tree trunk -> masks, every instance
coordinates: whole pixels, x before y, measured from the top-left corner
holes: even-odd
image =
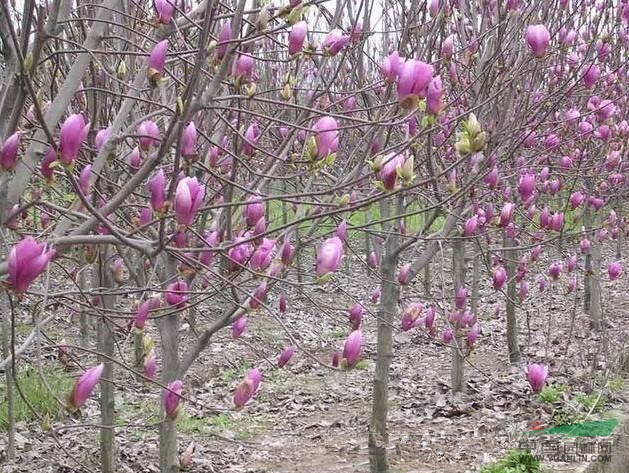
[[[378,312],[377,335],[377,352],[373,386],[373,396],[371,420],[369,428],[369,441],[370,473],[389,473],[389,466],[387,456],[387,448],[389,439],[387,426],[389,370],[393,355],[393,334],[392,327],[394,326],[399,296],[399,288],[395,276],[398,258],[394,251],[398,242],[394,227],[386,241],[385,252],[382,258],[381,275],[381,300]],[[388,202],[383,202],[381,206],[387,216],[389,212]]]
[[[162,367],[163,368],[161,382],[166,385],[175,380],[179,369],[179,320],[180,314],[175,313],[157,319],[161,343]],[[179,473],[178,449],[176,425],[176,420],[166,416],[162,403],[160,412],[163,420],[160,425],[159,434],[160,473]],[[170,276],[176,273],[175,261],[166,255],[163,257],[165,270],[161,277],[161,281],[168,281]]]
[[[601,269],[601,246],[597,243],[593,243],[590,250],[590,267],[586,269],[586,283],[589,289],[589,305],[590,327],[594,330],[600,330],[601,326],[601,317],[602,315],[601,300],[600,273]]]
[[[515,242],[505,236],[503,241],[505,249],[504,254],[506,262],[506,268],[509,279],[507,290],[506,310],[507,328],[507,337],[509,356],[509,362],[516,365],[520,360],[520,352],[518,340],[518,326],[516,312],[516,306],[515,302],[517,295],[517,285],[515,277],[519,257]]]
[[[100,402],[101,416],[100,439],[101,473],[115,473],[115,432],[114,428],[115,416],[114,367],[112,360],[114,353],[114,341],[113,328],[106,320],[107,311],[113,309],[115,304],[115,295],[102,295],[101,300],[104,310],[98,318],[97,332],[98,340],[99,362],[104,364],[101,380]],[[101,291],[113,289],[114,283],[111,271],[109,267],[109,251],[105,246],[100,253],[98,265],[94,266],[94,286]]]
[[[456,336],[455,338],[456,342],[452,349],[452,356],[451,379],[452,389],[453,393],[464,393],[466,389],[465,385],[464,366],[464,359],[463,352],[464,342],[463,338],[460,334],[458,321],[454,327]],[[465,241],[458,239],[453,241],[452,266],[453,280],[455,293],[458,287],[465,287],[466,262],[465,255]]]
[[[5,370],[7,421],[8,439],[6,450],[6,456],[9,461],[15,460],[15,435],[16,431],[15,422],[14,397],[13,384],[13,365],[16,361],[13,361],[6,366]],[[2,322],[2,353],[4,360],[12,356],[11,341],[11,310],[7,294],[0,294],[0,298]]]
[[[475,253],[473,257],[473,269],[471,293],[471,309],[474,314],[478,314],[479,291],[480,279],[480,253]]]

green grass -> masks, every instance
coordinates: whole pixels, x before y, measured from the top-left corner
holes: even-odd
[[[604,408],[608,401],[607,396],[598,392],[594,392],[590,394],[577,394],[575,398],[577,402],[582,408],[585,412],[601,412]]]
[[[562,393],[566,392],[566,386],[561,384],[555,384],[544,387],[538,396],[540,402],[548,404],[553,404],[557,403],[560,399]]]
[[[56,398],[64,401],[69,395],[74,381],[61,371],[49,368],[43,368],[43,375],[51,390],[49,393],[35,368],[30,366],[18,371],[17,382],[28,403],[23,400],[15,386],[13,390],[15,418],[17,422],[30,422],[39,419],[28,406],[29,403],[39,416],[49,419],[60,419],[64,412]],[[8,426],[8,419],[5,378],[3,375],[0,385],[0,429],[6,430]]]
[[[345,218],[348,223],[348,238],[351,240],[361,238],[366,228],[362,228],[358,231],[352,231],[351,227],[364,226],[369,221],[379,229],[379,224],[373,223],[381,220],[379,204],[374,204],[370,206],[356,211],[349,211],[342,214],[337,219],[329,218],[323,219],[321,226],[314,234],[315,237],[321,237],[330,233],[335,229],[338,224],[339,218]],[[270,231],[283,225],[283,206],[281,200],[270,200],[268,203],[268,209],[267,220]],[[421,213],[405,217],[405,222],[409,233],[413,233],[417,232],[423,228],[426,214]],[[433,232],[439,230],[443,225],[445,219],[440,215],[430,227],[429,232]],[[404,211],[404,213],[420,212],[422,208],[417,202],[412,202]],[[312,224],[309,220],[299,225],[299,229],[305,232],[310,230]],[[285,205],[288,210],[287,215],[287,224],[294,220],[294,214],[290,208],[290,205]],[[334,209],[330,206],[329,210]]]
[[[530,451],[524,450],[510,450],[504,458],[489,465],[482,467],[480,473],[542,473],[542,466],[541,461],[535,458]]]

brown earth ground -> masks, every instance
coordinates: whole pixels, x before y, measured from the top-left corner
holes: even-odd
[[[302,298],[289,288],[289,309],[282,321],[309,355],[299,351],[283,371],[275,367],[276,357],[288,340],[283,329],[270,317],[251,314],[245,336],[233,341],[227,329],[215,337],[185,379],[185,407],[179,421],[181,452],[194,442],[190,472],[288,473],[297,472],[368,472],[367,433],[375,355],[375,306],[365,303],[370,313],[364,317],[363,363],[351,371],[335,371],[328,368],[333,351],[341,349],[347,332],[346,312],[352,301],[347,294],[357,294],[366,302],[376,281],[352,260],[352,277],[343,271],[324,287],[310,288]],[[484,274],[479,307],[482,334],[466,366],[469,387],[467,395],[455,400],[449,392],[451,351],[419,329],[406,333],[396,330],[390,388],[390,458],[393,473],[460,473],[477,471],[479,465],[518,446],[518,438],[534,420],[549,421],[549,415],[531,394],[521,366],[510,367],[506,355],[506,325],[504,315],[505,296],[493,293]],[[608,324],[600,334],[590,331],[582,306],[582,288],[576,297],[565,294],[566,275],[540,295],[534,280],[530,281],[531,293],[518,312],[523,363],[540,361],[550,365],[549,381],[566,383],[587,392],[603,385],[620,352],[626,351],[629,317],[629,261],[624,258],[624,276],[610,283],[605,271],[602,278],[603,312]],[[98,472],[98,396],[92,396],[79,420],[67,417],[53,424],[58,442],[36,422],[18,425],[18,462],[0,464],[0,472]],[[126,373],[120,373],[117,380],[117,453],[119,472],[158,473],[157,418],[160,389],[136,382]],[[259,366],[264,378],[257,396],[241,411],[233,411],[231,401],[232,390],[250,366]],[[449,280],[450,259],[437,257],[433,264],[431,295],[452,294],[452,288],[441,282]],[[403,290],[403,300],[423,299],[422,281]],[[60,313],[57,329],[50,325],[46,333],[53,339],[67,328],[68,317]],[[129,338],[118,343],[129,364],[132,350]],[[610,395],[608,409],[626,402],[621,395]],[[615,246],[604,249],[604,264],[614,259]],[[193,339],[187,328],[182,334],[185,343]],[[443,326],[444,309],[438,315],[438,325]],[[277,308],[276,293],[267,302]],[[55,364],[52,350],[47,363]]]

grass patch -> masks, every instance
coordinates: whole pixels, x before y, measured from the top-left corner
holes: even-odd
[[[18,371],[17,382],[28,403],[24,401],[14,386],[14,401],[15,419],[19,422],[29,422],[37,420],[37,417],[28,406],[29,403],[35,411],[44,418],[57,420],[61,418],[64,412],[55,398],[65,400],[71,391],[73,380],[61,371],[50,368],[42,368],[43,376],[51,390],[50,393],[34,367],[29,366]],[[5,376],[2,376],[0,384],[0,429],[6,430],[8,426],[8,419]]]
[[[489,465],[482,467],[480,473],[542,473],[542,465],[541,461],[535,458],[529,450],[510,450],[504,458]]]

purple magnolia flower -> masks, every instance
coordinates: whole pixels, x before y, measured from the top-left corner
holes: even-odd
[[[255,226],[258,221],[265,215],[265,204],[259,197],[253,196],[249,198],[245,207],[245,216],[246,222],[249,227]]]
[[[82,375],[79,377],[75,383],[69,399],[70,406],[76,410],[80,409],[84,404],[93,391],[96,385],[99,381],[104,367],[102,363],[88,370]]]
[[[216,55],[219,60],[223,59],[227,51],[228,43],[231,38],[231,23],[227,20],[222,26],[219,32],[218,39],[218,43],[216,51]]]
[[[257,142],[261,133],[260,126],[257,122],[253,122],[247,129],[244,136],[243,147],[242,146],[243,153],[247,156],[252,156],[255,151],[255,145]]]
[[[322,46],[323,51],[330,56],[334,56],[340,52],[350,41],[351,37],[349,35],[345,35],[340,29],[334,29],[329,32],[324,39]]]
[[[423,321],[419,318],[424,308],[423,304],[419,302],[414,302],[409,304],[402,314],[401,323],[401,329],[404,331],[408,331],[420,325]]]
[[[537,393],[541,391],[546,381],[548,374],[548,366],[541,364],[529,364],[525,369],[528,381],[533,392]]]
[[[21,141],[21,133],[18,131],[13,134],[6,139],[2,146],[0,153],[0,169],[9,170],[13,169],[17,163],[18,153]]]
[[[279,368],[283,368],[290,360],[294,354],[295,352],[295,347],[293,346],[287,346],[281,353],[278,359],[277,363]]]
[[[251,55],[247,54],[241,54],[235,62],[234,62],[232,70],[232,75],[237,78],[241,79],[249,79],[253,72],[254,63],[254,59]]]
[[[471,348],[476,342],[480,333],[480,327],[478,323],[474,323],[474,324],[471,328],[466,338],[466,342],[467,346]]]
[[[362,341],[362,332],[359,330],[354,330],[348,337],[345,343],[343,353],[343,357],[346,361],[348,367],[354,367],[358,361],[361,349]]]
[[[157,369],[155,355],[152,349],[146,356],[144,360],[143,368],[144,374],[149,380],[153,380],[155,377]]]
[[[410,59],[401,66],[397,82],[397,86],[398,98],[401,103],[410,100],[412,104],[419,98],[426,97],[428,87],[433,78],[433,67],[430,65],[421,61]]]
[[[253,253],[250,260],[251,269],[255,271],[261,271],[268,268],[271,264],[273,252],[275,248],[276,240],[264,238],[262,242],[258,247]]]
[[[443,92],[443,87],[441,79],[439,76],[435,76],[429,83],[426,95],[426,113],[434,115],[438,114],[441,108],[441,100]]]
[[[153,3],[157,17],[160,23],[165,24],[169,24],[171,20],[174,10],[174,4],[169,0],[153,0]]]
[[[344,253],[343,244],[339,237],[335,236],[324,241],[317,251],[316,262],[316,273],[318,277],[322,277],[337,270],[341,262]]]
[[[173,307],[180,308],[184,307],[188,299],[188,286],[185,281],[181,279],[177,281],[168,285],[165,297],[167,303]]]
[[[388,82],[395,82],[397,78],[401,68],[403,61],[400,57],[398,51],[394,51],[381,62],[380,69]]]
[[[136,132],[138,136],[139,145],[142,150],[150,150],[154,146],[158,144],[160,140],[160,131],[157,125],[154,121],[150,120],[144,120],[138,127]]]
[[[535,189],[536,176],[532,173],[525,173],[520,177],[518,185],[518,191],[522,200],[522,201],[526,201],[532,197],[534,193]]]
[[[151,53],[149,58],[148,69],[148,74],[149,78],[153,81],[159,80],[163,76],[168,46],[168,39],[164,39],[156,44],[153,49]]]
[[[464,287],[460,287],[456,289],[455,294],[455,308],[460,310],[465,308],[467,300],[468,294],[468,290]]]
[[[143,330],[148,319],[149,314],[151,306],[150,300],[145,300],[139,304],[134,321],[134,325],[137,330]]]
[[[151,206],[154,212],[161,213],[165,210],[166,202],[165,176],[162,168],[160,168],[149,181],[148,185],[150,194]]]
[[[501,290],[507,280],[507,273],[505,268],[501,265],[497,266],[499,267],[494,268],[492,278],[493,286],[495,290]]]
[[[352,330],[359,330],[364,310],[364,307],[359,303],[355,303],[349,310],[349,320]]]
[[[316,153],[317,158],[322,159],[329,155],[337,152],[339,145],[339,134],[337,121],[331,117],[327,116],[321,118],[314,124],[313,129],[316,133],[315,137]]]
[[[181,156],[189,158],[197,155],[197,151],[196,147],[197,143],[197,133],[195,125],[192,120],[185,129],[182,135],[181,146]]]
[[[234,393],[233,400],[234,404],[237,409],[241,409],[256,393],[258,391],[261,380],[261,375],[258,369],[251,369],[248,373],[244,380],[238,385]]]
[[[8,281],[10,288],[20,295],[27,291],[30,285],[45,269],[56,253],[53,249],[48,250],[45,243],[38,244],[34,238],[30,237],[26,237],[14,246],[11,251],[8,258]]]
[[[395,188],[398,176],[398,170],[401,170],[405,162],[404,155],[391,153],[383,158],[381,167],[379,171],[379,177],[383,185],[386,190],[392,190]]]
[[[180,405],[181,395],[183,388],[183,382],[180,380],[175,380],[168,384],[166,389],[164,389],[163,394],[163,405],[166,416],[174,420],[178,415],[180,409]]]
[[[622,273],[622,265],[620,261],[616,261],[609,264],[607,268],[608,274],[610,281],[613,281],[617,279]]]
[[[545,55],[550,43],[550,34],[545,26],[541,24],[527,26],[525,34],[525,38],[528,45],[536,58],[541,58]]]
[[[205,196],[205,186],[199,184],[196,177],[186,177],[180,181],[175,192],[174,207],[174,212],[177,222],[182,225],[191,225],[194,221],[197,212],[202,203]]]
[[[72,165],[78,156],[81,147],[86,138],[89,131],[90,123],[86,124],[84,119],[83,114],[73,114],[68,117],[62,125],[59,137],[60,160],[63,164],[68,166]]]
[[[293,26],[290,33],[288,37],[289,45],[289,53],[291,56],[296,54],[302,51],[304,42],[308,32],[308,25],[306,21],[300,21]]]
[[[243,315],[234,321],[232,325],[232,337],[233,339],[237,339],[245,332],[247,324],[247,317]]]
[[[409,284],[411,275],[411,265],[412,264],[408,263],[404,265],[403,265],[398,274],[397,280],[401,285],[405,286]]]
[[[91,164],[87,164],[83,169],[80,174],[79,178],[78,183],[79,188],[84,196],[88,196],[90,188],[90,184],[91,168],[92,168]]]
[[[94,142],[95,148],[98,154],[100,152],[109,137],[110,129],[111,128],[107,127],[98,131],[95,137]]]

